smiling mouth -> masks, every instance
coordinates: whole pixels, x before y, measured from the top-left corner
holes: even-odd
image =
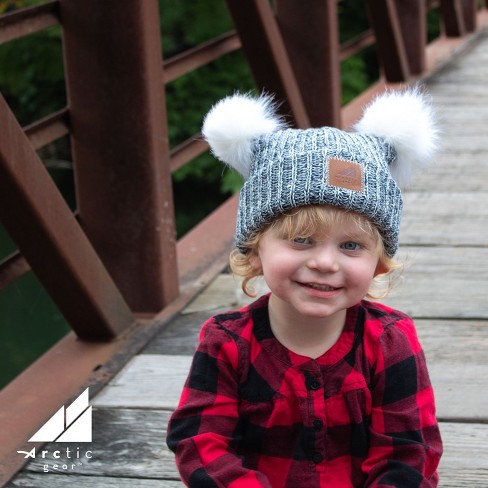
[[[339,288],[334,287],[327,285],[320,284],[314,283],[302,283],[302,286],[316,290],[320,291],[329,292],[338,290]]]

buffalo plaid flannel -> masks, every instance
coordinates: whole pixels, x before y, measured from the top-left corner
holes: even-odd
[[[364,301],[348,310],[344,331],[336,344],[322,356],[315,360],[298,355],[288,350],[275,339],[270,327],[267,308],[269,296],[264,296],[248,307],[211,318],[203,326],[197,351],[177,409],[169,424],[168,445],[176,454],[177,465],[183,480],[190,487],[256,488],[261,487],[317,488],[374,487],[424,488],[438,486],[437,469],[442,450],[442,444],[435,416],[434,398],[423,354],[411,319],[403,314],[380,304]]]

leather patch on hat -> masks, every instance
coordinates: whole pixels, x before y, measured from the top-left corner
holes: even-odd
[[[332,158],[328,161],[329,168],[328,177],[328,185],[339,187],[346,189],[362,192],[364,190],[363,181],[363,167],[358,163],[351,161]]]

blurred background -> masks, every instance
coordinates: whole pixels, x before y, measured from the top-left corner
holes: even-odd
[[[56,26],[0,46],[0,91],[23,127],[67,105],[63,65],[62,29]],[[62,337],[71,329],[32,271],[0,290],[0,389]],[[169,137],[172,148],[199,131],[203,116],[215,101],[237,90],[247,92],[254,91],[254,83],[242,51],[238,50],[184,76],[166,85]],[[224,167],[207,153],[173,173],[173,190],[175,202],[177,235],[181,237],[233,193],[239,190],[241,182],[240,176]],[[224,0],[159,0],[163,56],[167,59],[185,50],[234,29]],[[344,61],[341,66],[342,100],[343,106],[379,78],[379,69],[375,50],[371,47]],[[38,153],[70,207],[76,211],[76,191],[72,168],[69,137],[67,136],[43,148]],[[344,42],[368,28],[369,23],[363,2],[344,0],[339,3],[340,43]],[[0,14],[41,3],[43,0],[0,0]],[[15,245],[0,224],[0,261],[16,250]],[[428,21],[428,39],[439,36],[439,12],[435,9],[430,11]]]

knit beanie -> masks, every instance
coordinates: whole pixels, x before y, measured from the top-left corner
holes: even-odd
[[[365,216],[376,225],[383,239],[386,253],[393,257],[398,247],[400,220],[403,202],[401,190],[405,188],[417,171],[430,164],[436,151],[438,131],[433,111],[427,96],[415,88],[400,92],[387,92],[373,100],[351,132],[329,127],[302,129],[287,128],[276,112],[276,107],[271,97],[264,95],[256,98],[248,95],[238,94],[225,98],[216,104],[205,117],[202,133],[216,157],[239,172],[245,180],[240,193],[235,241],[238,249],[246,253],[245,243],[251,234],[262,229],[280,214],[299,206],[326,204],[353,211]]]

